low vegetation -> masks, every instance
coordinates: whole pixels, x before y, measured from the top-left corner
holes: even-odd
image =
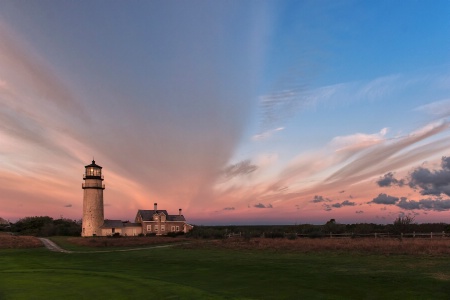
[[[30,248],[34,248],[41,247],[43,246],[41,241],[35,237],[29,236],[16,236],[9,234],[0,232],[0,249],[11,249]]]
[[[238,251],[253,251],[257,250],[264,251],[266,250],[278,252],[293,253],[316,253],[320,252],[329,253],[348,253],[369,254],[392,255],[396,254],[419,255],[450,255],[450,238],[418,239],[375,238],[363,238],[359,239],[343,238],[328,238],[320,239],[302,238],[293,240],[287,239],[279,239],[257,238],[247,240],[244,238],[230,238],[225,240],[217,240],[201,243],[192,243],[183,245],[184,248],[195,249],[222,249]]]

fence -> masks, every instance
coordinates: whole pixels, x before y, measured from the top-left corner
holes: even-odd
[[[360,237],[377,238],[441,238],[450,237],[450,233],[447,233],[443,231],[441,232],[419,233],[414,232],[412,233],[402,233],[398,234],[390,233],[372,233],[368,234],[352,233],[334,233],[330,232],[329,234],[324,234],[323,237],[336,238],[356,238]],[[297,234],[298,237],[310,237],[310,234]]]
[[[416,233],[417,232],[409,233],[402,233],[398,234],[390,233],[370,233],[366,234],[356,233],[333,233],[331,232],[327,234],[324,233],[320,235],[312,234],[292,233],[284,233],[284,237],[295,236],[305,238],[315,237],[316,238],[431,238],[429,239],[438,238],[450,238],[450,233],[442,231],[442,232]],[[225,235],[227,238],[240,237],[242,236],[242,232],[237,233],[228,233]],[[264,232],[261,237],[265,237]],[[282,232],[280,237],[283,237],[283,233]]]

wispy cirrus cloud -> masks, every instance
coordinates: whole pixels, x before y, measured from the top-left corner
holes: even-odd
[[[450,99],[445,99],[443,100],[437,101],[424,105],[417,107],[416,110],[425,112],[429,114],[441,117],[445,117],[450,115]]]
[[[264,132],[253,136],[252,139],[254,141],[261,141],[266,140],[270,138],[276,133],[280,131],[284,130],[284,127],[279,127],[274,129],[268,130]]]

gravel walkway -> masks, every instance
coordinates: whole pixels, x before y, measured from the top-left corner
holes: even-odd
[[[50,250],[51,251],[56,252],[71,253],[74,251],[70,251],[63,249],[56,244],[52,241],[48,239],[44,238],[39,238],[46,248]]]

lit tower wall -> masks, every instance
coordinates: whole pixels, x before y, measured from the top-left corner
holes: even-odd
[[[93,159],[92,164],[85,166],[85,172],[83,176],[84,182],[82,185],[84,191],[83,202],[82,233],[82,236],[86,237],[91,236],[101,236],[101,231],[100,227],[104,224],[104,219],[103,191],[106,187],[103,183],[102,167],[95,164]]]

